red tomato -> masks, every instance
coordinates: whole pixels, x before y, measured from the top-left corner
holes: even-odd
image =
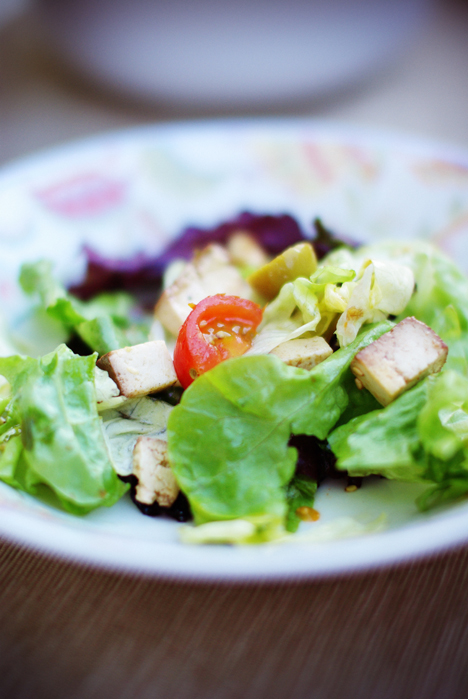
[[[254,302],[239,297],[221,294],[208,297],[196,305],[180,329],[174,353],[174,367],[182,387],[187,388],[197,376],[207,371],[226,359],[244,354],[250,347],[257,328],[262,318],[262,309]]]

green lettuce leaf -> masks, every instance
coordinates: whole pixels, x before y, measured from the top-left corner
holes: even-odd
[[[415,481],[421,480],[424,468],[416,457],[419,444],[419,438],[417,430],[417,414],[423,407],[427,399],[427,382],[423,382],[402,395],[388,406],[354,418],[331,433],[327,439],[337,459],[337,468],[348,471],[351,476],[364,476],[375,474],[400,480]]]
[[[169,415],[173,407],[166,402],[148,397],[143,397],[125,401],[122,405],[102,412],[103,428],[114,468],[119,475],[126,476],[132,474],[133,464],[133,450],[138,437],[144,435],[166,440],[166,428]]]
[[[353,476],[364,476],[375,474],[399,480],[429,482],[433,484],[418,500],[419,508],[425,509],[468,494],[468,379],[451,370],[427,378],[412,389],[403,394],[387,407],[356,418],[334,430],[329,437],[330,446],[337,457],[337,467],[346,470]]]
[[[413,292],[414,286],[414,274],[408,266],[389,261],[364,260],[356,277],[355,270],[337,266],[325,258],[326,265],[320,267],[309,279],[299,278],[282,286],[278,295],[264,310],[263,318],[248,355],[269,353],[279,344],[309,333],[324,335],[338,318],[336,333],[341,348],[353,342],[362,326],[382,321],[390,315],[396,315],[404,310]]]
[[[197,526],[187,525],[181,527],[179,531],[181,541],[185,544],[246,544],[257,543],[259,539],[256,526],[251,521],[240,519],[232,519],[234,520],[214,521],[205,523]]]
[[[416,240],[406,243],[393,242],[379,243],[361,248],[354,252],[339,250],[323,259],[326,264],[347,266],[353,269],[359,269],[363,261],[368,258],[381,261],[396,262],[411,268],[415,279],[415,291],[404,309],[398,314],[397,322],[405,317],[414,316],[432,328],[448,345],[449,351],[446,367],[468,376],[468,278],[460,272],[455,263],[443,254],[440,249],[426,242]]]
[[[45,259],[36,263],[23,265],[20,275],[20,283],[25,293],[38,295],[41,303],[48,316],[60,324],[68,334],[76,332],[90,348],[101,355],[115,349],[148,341],[149,325],[142,322],[137,322],[130,320],[135,313],[135,303],[131,296],[122,292],[100,295],[88,302],[83,302],[69,294],[53,277],[51,263]]]
[[[283,342],[300,337],[307,333],[324,334],[337,313],[344,310],[350,293],[348,284],[356,274],[351,270],[328,267],[317,270],[310,279],[300,278],[283,285],[277,297],[265,308],[263,318],[248,355],[259,354],[266,354]]]
[[[446,367],[468,376],[468,280],[458,269],[455,264],[437,249],[421,243],[413,248],[411,258],[407,261],[414,271],[416,282],[416,292],[398,320],[413,315],[433,329],[448,345],[449,351]]]
[[[171,465],[181,488],[188,498],[197,524],[230,519],[251,521],[255,524],[259,539],[273,538],[284,525],[287,508],[285,488],[293,476],[297,457],[296,449],[287,446],[291,433],[314,435],[323,440],[349,405],[349,397],[343,385],[350,377],[349,365],[356,352],[392,328],[393,323],[385,322],[367,327],[351,345],[338,351],[309,372],[285,365],[274,356],[246,356],[224,362],[200,377],[185,391],[180,404],[173,409],[168,422],[168,448]]]
[[[286,530],[290,532],[296,532],[301,521],[300,517],[296,514],[299,507],[313,507],[317,486],[317,482],[304,476],[295,475],[287,486],[286,491],[287,508],[286,523]]]
[[[424,510],[442,503],[467,496],[468,492],[468,379],[453,371],[446,371],[429,383],[427,402],[419,414],[417,424],[421,442],[426,456],[427,466],[423,478],[434,483],[418,500],[419,507]]]
[[[49,315],[44,307],[32,304],[24,313],[18,315],[11,319],[10,335],[15,347],[7,353],[1,353],[5,356],[17,354],[21,354],[37,358],[54,350],[58,345],[66,342],[70,335],[70,331],[59,321]]]
[[[340,346],[345,346],[354,340],[359,330],[363,324],[377,322],[386,318],[390,315],[396,315],[404,310],[413,292],[414,286],[414,277],[410,268],[405,265],[368,259],[363,264],[354,282],[351,287],[346,306],[337,323],[336,333]]]
[[[346,516],[337,518],[332,521],[294,534],[288,531],[279,532],[269,540],[274,544],[287,545],[328,543],[334,540],[369,535],[382,531],[386,526],[386,518],[383,514],[379,517],[369,522],[361,522],[354,518]],[[246,520],[238,519],[234,520],[209,522],[195,527],[191,525],[183,525],[180,530],[180,538],[183,543],[190,544],[218,544],[222,543],[239,544],[246,544],[257,543],[258,537],[254,524]]]
[[[63,344],[56,351],[40,359],[15,356],[0,359],[0,372],[12,385],[12,398],[5,410],[0,437],[0,479],[35,496],[43,496],[75,514],[84,514],[100,506],[112,506],[123,494],[127,488],[116,475],[108,451],[97,409],[94,378],[96,356],[80,357],[74,354]]]

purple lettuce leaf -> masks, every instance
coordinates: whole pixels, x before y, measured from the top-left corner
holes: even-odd
[[[249,232],[270,255],[275,256],[286,248],[300,241],[312,238],[319,259],[332,249],[343,244],[355,247],[356,243],[341,236],[336,236],[325,228],[317,218],[314,222],[315,237],[304,233],[297,221],[289,214],[271,215],[261,215],[248,212],[243,212],[232,219],[212,228],[188,227],[157,256],[149,256],[141,251],[129,259],[114,259],[100,254],[88,247],[84,247],[88,262],[86,275],[83,281],[69,290],[83,300],[88,300],[99,293],[120,290],[126,291],[135,295],[143,306],[149,308],[154,304],[160,292],[163,272],[175,258],[190,259],[196,250],[215,242],[222,244],[226,243],[232,234],[239,231]]]
[[[258,215],[247,212],[243,212],[236,217],[211,229],[205,229],[192,226],[185,229],[179,237],[169,244],[161,254],[152,257],[140,252],[128,259],[115,259],[101,255],[90,248],[84,247],[88,262],[86,275],[83,281],[69,290],[81,299],[88,299],[104,291],[124,290],[135,294],[145,306],[149,306],[155,301],[160,290],[163,272],[175,258],[190,259],[195,251],[215,242],[224,244],[234,232],[241,230],[249,233],[272,255],[278,254],[285,248],[306,238],[299,225],[291,215]]]
[[[312,240],[315,252],[319,260],[334,249],[345,246],[350,249],[355,249],[361,246],[363,242],[359,242],[343,234],[339,234],[331,230],[323,224],[320,218],[315,218],[313,222],[314,230],[314,234]]]

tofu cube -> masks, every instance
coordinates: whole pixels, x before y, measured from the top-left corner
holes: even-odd
[[[98,367],[108,372],[109,376],[117,385],[121,394],[128,398],[134,398],[160,391],[176,383],[177,379],[172,359],[164,341],[152,341],[112,351],[101,357],[97,363]]]
[[[227,245],[227,250],[232,262],[237,265],[252,268],[259,268],[268,263],[270,258],[264,249],[256,241],[254,237],[247,232],[242,231],[238,231],[229,238]]]
[[[160,297],[155,307],[154,315],[169,332],[176,335],[192,309],[190,304],[196,304],[206,296],[200,279],[194,267],[190,263],[185,266],[181,275],[175,280],[173,284],[164,291]]]
[[[150,505],[156,502],[163,507],[170,507],[176,499],[179,492],[179,488],[174,475],[169,465],[167,457],[167,442],[159,438],[144,436],[140,436],[136,442],[133,453],[133,473],[139,481],[136,487],[136,499],[141,503]]]
[[[448,348],[438,335],[429,327],[412,316],[400,322],[390,331],[360,351],[351,362],[351,369],[356,378],[358,388],[366,387],[382,405],[386,406],[403,392],[428,375],[440,371],[447,358]]]
[[[222,293],[249,298],[252,292],[249,284],[245,281],[236,267],[231,264],[229,256],[225,248],[217,244],[211,244],[195,255],[193,261],[186,264],[181,273],[171,286],[164,291],[155,307],[155,316],[170,333],[176,335],[192,309],[190,304],[197,304],[208,296]]]
[[[220,270],[226,267],[232,267],[228,253],[224,246],[216,243],[212,243],[201,250],[195,253],[191,263],[194,267],[203,283],[209,283],[211,275],[217,276]]]
[[[279,345],[269,353],[278,357],[288,365],[309,370],[324,360],[332,354],[332,349],[322,337],[318,337],[294,339],[283,343]]]

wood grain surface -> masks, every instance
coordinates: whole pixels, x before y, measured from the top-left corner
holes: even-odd
[[[125,576],[58,561],[3,543],[0,548],[0,696],[4,699],[85,699],[112,697],[116,699],[212,699],[312,698],[317,699],[459,699],[468,696],[468,547],[426,561],[355,577],[294,584],[207,585]]]

